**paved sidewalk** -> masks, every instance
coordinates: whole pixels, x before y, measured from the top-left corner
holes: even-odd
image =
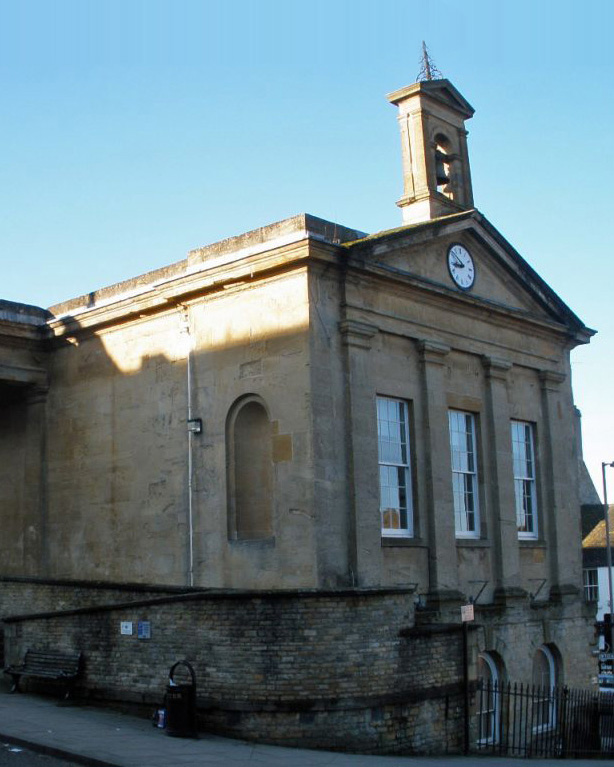
[[[196,740],[169,737],[146,720],[108,710],[85,706],[57,706],[56,700],[28,694],[12,695],[0,690],[0,741],[16,743],[42,752],[65,757],[77,762],[95,767],[181,767],[185,766],[222,767],[466,767],[477,764],[481,767],[521,767],[523,760],[486,757],[391,757],[354,755],[276,747],[205,735]],[[569,767],[612,767],[612,761],[574,760]],[[542,767],[560,767],[561,760],[531,760],[530,764]]]

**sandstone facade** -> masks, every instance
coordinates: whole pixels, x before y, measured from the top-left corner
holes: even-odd
[[[83,650],[88,659],[87,686],[119,698],[137,689],[142,702],[155,699],[168,664],[187,647],[207,690],[208,722],[226,732],[281,741],[384,751],[432,751],[439,735],[425,724],[437,713],[437,727],[450,727],[457,746],[460,719],[449,707],[461,681],[457,660],[461,604],[475,601],[477,630],[472,632],[472,675],[479,673],[479,652],[493,660],[502,679],[531,680],[536,654],[546,648],[557,682],[586,687],[592,676],[590,617],[582,603],[578,460],[569,352],[593,335],[473,205],[465,141],[458,133],[473,110],[445,80],[437,86],[400,91],[389,98],[401,108],[403,138],[420,133],[420,152],[432,152],[416,171],[405,154],[404,218],[412,224],[370,236],[305,214],[189,253],[185,261],[45,310],[0,302],[0,507],[2,511],[0,614],[7,619],[7,654],[13,660],[30,643],[55,642]],[[148,643],[125,653],[117,622],[127,614],[155,616],[159,629]],[[245,687],[244,712],[232,719],[242,679],[239,657],[262,656],[260,676]],[[471,259],[473,280],[468,288],[455,280],[457,248]],[[152,602],[139,588],[182,590],[187,601]],[[333,698],[362,714],[334,714]],[[114,657],[105,683],[96,669]],[[240,640],[231,639],[242,614],[245,627]],[[131,592],[129,610],[114,588]],[[30,611],[18,594],[36,594]],[[361,730],[366,710],[374,725]],[[380,644],[369,627],[387,634]],[[27,612],[58,614],[25,619]],[[309,711],[298,706],[304,689]]]

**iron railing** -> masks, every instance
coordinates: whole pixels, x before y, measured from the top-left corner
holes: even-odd
[[[562,758],[604,755],[614,755],[614,694],[570,689],[566,687],[550,688],[511,683],[500,686],[489,682],[479,684],[476,693],[472,736],[475,750],[509,756]]]

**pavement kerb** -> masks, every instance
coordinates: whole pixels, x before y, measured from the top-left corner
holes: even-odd
[[[75,753],[70,751],[49,746],[29,740],[19,738],[0,732],[0,741],[13,745],[21,747],[30,751],[49,756],[55,757],[88,767],[123,767],[116,762],[103,761],[95,758]]]
[[[0,692],[0,740],[39,753],[64,759],[76,764],[97,767],[205,767],[371,767],[513,767],[520,767],[524,759],[488,755],[454,756],[383,756],[352,754],[275,746],[220,737],[212,734],[202,733],[198,739],[170,738],[145,719],[90,705],[58,706],[56,700],[28,694],[13,696]],[[613,761],[602,759],[593,760],[573,760],[573,767],[612,767]],[[532,767],[561,767],[560,759],[531,759]]]

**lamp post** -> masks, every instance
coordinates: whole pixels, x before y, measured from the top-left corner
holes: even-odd
[[[608,574],[608,610],[611,617],[613,613],[613,598],[612,575],[612,559],[610,535],[609,512],[607,494],[606,471],[606,467],[614,467],[614,461],[612,462],[602,462],[603,495],[606,538],[606,555]]]

